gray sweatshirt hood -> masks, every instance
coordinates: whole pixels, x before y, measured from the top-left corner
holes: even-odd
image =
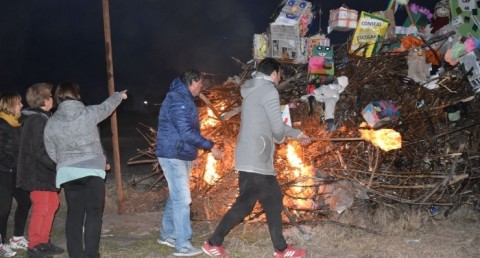
[[[59,104],[58,110],[55,112],[55,116],[58,120],[66,122],[72,121],[78,118],[82,113],[85,107],[85,105],[81,102],[77,100],[66,100]]]
[[[244,98],[252,92],[256,90],[257,88],[261,87],[266,84],[274,83],[270,76],[268,76],[260,72],[253,72],[252,75],[252,79],[245,82],[241,87],[240,93],[241,93],[242,98]]]

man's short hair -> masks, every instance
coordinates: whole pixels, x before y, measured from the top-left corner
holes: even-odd
[[[180,78],[182,82],[188,86],[190,86],[194,81],[196,82],[202,79],[201,73],[198,71],[193,69],[189,69],[187,70],[181,74]]]
[[[273,58],[265,58],[258,64],[257,71],[269,76],[275,71],[280,72],[280,63],[276,60]]]

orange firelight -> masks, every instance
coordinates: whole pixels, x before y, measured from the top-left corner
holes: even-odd
[[[217,162],[211,153],[209,153],[207,157],[207,159],[205,169],[204,180],[207,184],[211,185],[215,184],[215,183],[220,177],[216,172],[216,171],[215,167]]]
[[[200,125],[200,128],[203,129],[211,128],[217,126],[220,122],[216,117],[213,111],[209,108],[206,109],[207,113],[207,118],[202,121]],[[222,102],[215,106],[215,108],[219,111],[224,111],[226,107],[225,103]]]
[[[389,151],[395,149],[401,149],[402,141],[400,133],[392,129],[381,129],[377,130],[359,129],[361,134],[361,138],[365,139],[366,141],[370,141],[373,145],[378,147],[385,151]]]
[[[202,128],[200,129],[207,129],[205,128],[215,127],[219,122],[218,120],[213,117],[215,117],[213,111],[211,109],[207,109],[207,119],[203,120],[200,127]]]
[[[296,181],[297,181],[293,186],[289,188],[288,192],[294,197],[298,197],[298,199],[292,200],[294,206],[298,208],[308,209],[312,208],[313,204],[311,199],[309,199],[314,193],[313,187],[309,187],[314,185],[313,178],[313,171],[312,167],[304,165],[301,159],[298,155],[296,151],[295,146],[290,143],[287,146],[287,159],[292,169],[288,175],[288,177]]]

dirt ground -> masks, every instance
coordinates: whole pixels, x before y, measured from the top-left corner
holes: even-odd
[[[395,222],[387,226],[374,225],[368,216],[353,213],[347,211],[344,219],[350,223],[328,222],[301,226],[306,233],[300,233],[298,229],[286,224],[284,231],[287,241],[292,242],[308,250],[308,257],[480,257],[480,236],[479,217],[478,213],[463,211],[446,219],[441,216],[431,218],[426,211],[419,214],[407,215],[418,219],[404,224]],[[123,257],[172,257],[173,249],[155,243],[158,237],[159,221],[162,211],[154,212],[130,213],[119,215],[114,211],[105,213],[101,242],[101,251],[102,257],[118,258]],[[225,247],[232,257],[273,257],[273,252],[265,223],[258,221],[238,225],[226,238]],[[193,237],[192,242],[195,246],[199,247],[212,231],[218,222],[192,221]],[[64,227],[65,211],[63,207],[56,218],[52,235],[52,242],[66,248]],[[16,257],[25,257],[25,253],[21,251]],[[69,257],[66,255],[60,255],[56,257]],[[359,228],[352,228],[353,224]],[[198,257],[207,257],[205,254]]]
[[[381,211],[370,211],[355,205],[330,221],[306,223],[300,226],[305,233],[301,233],[295,226],[285,225],[284,233],[288,241],[308,250],[308,257],[480,257],[480,212],[469,206],[463,207],[446,218],[441,213],[434,217],[426,210],[384,207]],[[119,215],[117,211],[116,192],[114,173],[107,175],[107,198],[102,230],[101,247],[102,257],[122,258],[159,257],[172,257],[173,249],[157,244],[159,225],[165,197],[165,189],[157,189],[147,192],[141,187],[130,188],[128,184],[134,177],[139,178],[149,173],[151,168],[147,165],[135,166],[127,166],[126,161],[135,155],[138,147],[143,149],[145,142],[137,131],[138,119],[150,126],[155,126],[156,118],[150,114],[130,115],[119,119],[119,131],[125,199],[125,214]],[[273,257],[273,252],[266,224],[261,219],[240,224],[226,237],[225,246],[231,257]],[[61,193],[62,199],[61,207],[55,219],[51,238],[53,243],[66,248],[65,225],[66,206]],[[208,238],[219,221],[193,221],[193,244],[198,247]],[[111,155],[111,141],[108,136],[108,125],[101,128],[106,151]],[[13,207],[8,231],[11,235],[13,228]],[[25,257],[25,251],[19,251],[15,257]],[[55,257],[69,257],[65,254]],[[198,257],[207,257],[205,254]]]

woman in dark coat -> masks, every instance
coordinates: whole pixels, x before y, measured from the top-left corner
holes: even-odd
[[[43,137],[44,133],[44,129],[48,119],[51,115],[50,111],[53,106],[53,102],[52,93],[53,85],[46,83],[38,83],[31,86],[27,91],[26,98],[29,108],[22,110],[22,116],[19,118],[23,125],[18,161],[17,178],[17,187],[29,192],[32,204],[31,215],[28,230],[29,245],[28,246],[27,257],[44,258],[57,254],[63,253],[63,249],[50,243],[50,235],[54,216],[59,206],[58,190],[55,185],[56,171],[55,164],[48,155],[45,149]]]
[[[10,249],[27,249],[28,242],[24,236],[25,227],[28,216],[30,205],[29,193],[15,186],[18,155],[20,142],[21,129],[21,125],[18,120],[22,108],[21,97],[18,93],[12,92],[4,92],[0,94],[0,197],[0,232],[1,236],[0,251],[0,255],[7,257],[12,257],[17,253]],[[10,239],[10,244],[7,244],[7,223],[11,208],[13,198],[15,198],[17,205],[14,218],[14,233],[12,239]]]

